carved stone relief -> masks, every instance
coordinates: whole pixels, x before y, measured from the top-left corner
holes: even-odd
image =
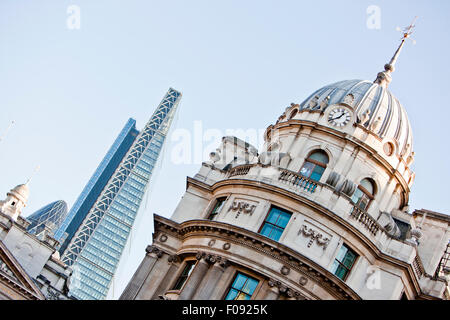
[[[250,201],[246,200],[235,199],[229,208],[228,211],[235,211],[236,213],[235,219],[236,218],[238,218],[241,213],[252,215],[254,211],[257,206],[257,203],[251,203]]]
[[[307,245],[309,249],[313,243],[316,242],[318,246],[321,246],[325,250],[330,242],[331,241],[331,237],[329,235],[325,235],[323,232],[319,232],[319,231],[305,224],[303,224],[298,233],[300,236],[300,234],[307,238],[311,238]]]

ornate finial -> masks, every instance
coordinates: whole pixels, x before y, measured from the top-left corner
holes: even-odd
[[[0,142],[2,141],[8,132],[15,123],[15,122],[16,121],[12,120],[9,125],[5,131],[1,137],[0,135]]]
[[[400,44],[394,55],[391,59],[389,63],[384,66],[385,71],[378,73],[377,77],[374,83],[377,83],[382,86],[387,87],[387,86],[392,80],[391,73],[394,72],[395,68],[395,64],[402,49],[407,38],[409,38],[412,33],[415,26],[414,24],[417,18],[418,17],[415,17],[412,23],[407,27],[402,30],[400,29],[403,33]]]

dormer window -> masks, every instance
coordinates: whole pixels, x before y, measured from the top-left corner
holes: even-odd
[[[374,199],[375,191],[375,186],[372,180],[367,178],[362,180],[360,184],[355,191],[351,198],[352,201],[355,205],[356,206],[362,210],[367,210],[371,201]]]
[[[300,174],[315,181],[319,181],[323,174],[329,161],[328,155],[322,150],[312,152],[309,156],[305,161],[300,171]]]

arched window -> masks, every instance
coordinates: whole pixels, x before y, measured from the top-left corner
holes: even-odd
[[[362,210],[366,210],[368,207],[370,203],[374,198],[375,192],[375,187],[374,182],[370,179],[366,178],[361,181],[360,184],[355,191],[351,198],[352,201],[356,206]]]
[[[323,174],[329,161],[327,154],[324,151],[320,150],[318,151],[314,151],[305,161],[300,171],[300,174],[315,181],[319,181]]]

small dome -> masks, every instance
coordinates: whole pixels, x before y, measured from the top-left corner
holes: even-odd
[[[28,184],[20,184],[11,190],[8,194],[14,196],[20,200],[21,200],[25,205],[27,201],[29,196],[29,189]]]
[[[300,110],[324,107],[323,111],[329,106],[339,104],[343,104],[351,107],[359,119],[364,119],[362,125],[368,128],[372,128],[372,131],[382,139],[393,139],[397,145],[398,154],[402,156],[412,153],[412,132],[409,120],[406,112],[404,108],[397,99],[386,87],[370,81],[364,80],[345,80],[325,86],[316,91],[300,104]],[[377,124],[373,125],[375,121]]]

